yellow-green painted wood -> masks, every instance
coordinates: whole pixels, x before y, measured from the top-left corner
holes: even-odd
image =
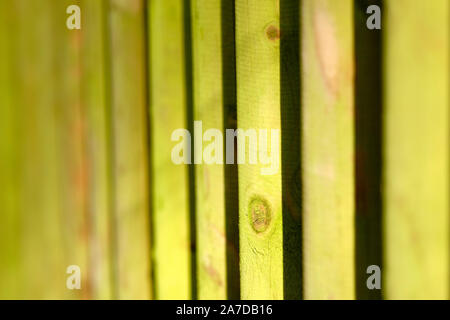
[[[62,236],[63,258],[66,266],[73,265],[79,266],[81,271],[81,290],[70,290],[66,289],[67,297],[77,299],[87,299],[91,297],[88,264],[89,223],[87,218],[86,205],[87,173],[84,145],[86,136],[86,128],[85,115],[81,102],[81,64],[80,47],[82,34],[80,30],[69,30],[66,26],[67,15],[66,8],[73,4],[80,5],[80,1],[67,0],[51,1],[52,19],[52,33],[54,44],[50,58],[52,59],[55,84],[53,89],[56,126],[56,141],[58,152],[57,161],[58,175],[58,185],[60,193],[58,212],[60,216],[59,232]]]
[[[172,132],[177,129],[187,128],[187,95],[185,83],[185,74],[184,21],[185,9],[182,0],[151,0],[149,4],[149,34],[150,106],[150,118],[152,197],[152,207],[153,253],[155,290],[156,298],[161,299],[189,299],[191,295],[191,284],[190,220],[189,211],[188,169],[186,165],[175,165],[171,158],[171,151],[175,144],[171,139]]]
[[[203,164],[196,165],[195,171],[196,187],[196,212],[198,287],[198,299],[227,299],[226,266],[225,193],[224,161],[223,150],[224,143],[222,138],[219,143],[213,137],[211,142],[204,142],[203,149],[199,146],[195,147],[197,152],[203,153],[204,148],[213,143],[222,147],[216,151],[222,154],[221,160],[222,164],[212,164],[204,163],[209,159],[203,159]],[[194,120],[202,122],[203,132],[211,128],[220,130],[222,137],[225,132],[223,117],[224,111],[222,71],[222,16],[221,8],[222,4],[220,0],[192,0],[191,5],[193,64],[194,112]]]
[[[351,299],[355,298],[354,267],[354,156],[353,93],[354,89],[353,28],[353,0],[303,0],[301,10],[302,32],[302,163],[303,173],[303,248],[304,270],[304,299]]]
[[[3,1],[0,4],[0,181],[2,181],[2,186],[0,189],[0,299],[8,299],[19,298],[21,293],[19,285],[21,276],[19,270],[20,263],[18,226],[19,222],[18,199],[18,177],[19,171],[17,150],[19,145],[17,128],[18,112],[12,101],[13,96],[12,73],[12,64],[11,45],[13,38],[10,36],[14,18],[11,14],[11,2]]]
[[[56,46],[52,36],[54,27],[53,0],[20,0],[11,5],[8,14],[12,17],[14,29],[14,39],[12,47],[14,60],[10,67],[14,72],[12,81],[13,91],[12,102],[17,111],[17,115],[19,120],[17,140],[18,170],[18,183],[19,225],[18,230],[19,242],[20,267],[17,271],[20,276],[20,299],[50,299],[71,297],[66,287],[66,265],[64,249],[64,236],[61,230],[62,217],[60,207],[61,194],[59,176],[59,151],[57,115],[55,93],[54,51]]]
[[[449,2],[445,0],[422,1],[418,0],[389,0],[385,2],[384,33],[384,103],[385,107],[384,142],[385,153],[384,164],[384,223],[385,275],[383,284],[385,297],[389,299],[448,299],[449,295],[449,96]]]
[[[235,4],[236,20],[236,65],[237,87],[237,127],[244,130],[251,129],[267,129],[269,136],[272,129],[279,130],[281,126],[280,113],[280,37],[279,24],[280,8],[278,0],[237,0]],[[281,168],[274,175],[261,175],[261,169],[268,166],[263,164],[249,164],[249,147],[245,150],[246,161],[238,167],[239,185],[239,227],[241,290],[241,299],[283,299],[282,212],[281,181]],[[281,149],[279,144],[276,149],[269,152],[281,154]],[[258,145],[258,150],[262,147]]]
[[[147,118],[145,44],[144,19],[144,0],[111,0],[109,10],[109,23],[111,60],[111,108],[113,149],[112,153],[113,161],[112,169],[113,179],[114,217],[116,237],[116,257],[118,284],[117,282],[118,299],[146,299],[151,297],[151,284],[149,215],[149,196]]]
[[[84,149],[86,160],[86,179],[85,183],[86,191],[86,204],[87,218],[89,222],[89,249],[88,270],[90,278],[91,297],[95,299],[109,299],[114,297],[113,261],[112,214],[111,189],[112,185],[111,172],[111,141],[110,122],[111,118],[109,64],[109,49],[107,41],[107,0],[81,0],[82,35],[80,44],[81,56],[81,107],[85,117],[85,138]]]

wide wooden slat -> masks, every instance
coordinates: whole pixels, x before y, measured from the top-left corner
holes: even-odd
[[[304,0],[301,10],[302,30],[302,160],[303,170],[303,227],[304,299],[351,299],[355,298],[354,269],[354,173],[353,164],[354,156],[353,97],[354,86],[353,81],[353,0]]]
[[[140,0],[111,0],[109,11],[109,23],[111,60],[111,108],[113,149],[112,153],[113,161],[113,189],[116,242],[116,257],[118,284],[117,283],[118,299],[145,299],[150,297],[151,286],[149,218],[148,159],[146,84],[145,44],[144,19],[144,2]]]
[[[190,299],[191,293],[191,276],[190,229],[188,178],[187,165],[177,165],[171,161],[171,152],[176,142],[171,142],[171,135],[174,130],[187,127],[187,105],[185,81],[184,16],[184,10],[183,1],[179,0],[150,1],[149,11],[150,63],[150,111],[151,123],[152,195],[153,205],[152,210],[154,239],[153,248],[155,291],[157,299]]]
[[[449,287],[449,85],[449,2],[445,0],[422,1],[418,0],[387,0],[385,4],[386,12],[385,16],[384,67],[385,114],[384,135],[385,159],[384,190],[385,264],[384,295],[390,299],[448,299]]]
[[[259,152],[261,145],[245,148],[245,163],[239,165],[239,210],[241,293],[242,299],[283,299],[282,215],[281,182],[281,169],[271,175],[262,175],[261,169],[269,166],[265,164],[249,164],[249,154],[256,148]],[[267,129],[269,137],[272,129],[280,130],[280,61],[279,0],[237,0],[236,5],[236,63],[237,85],[237,107],[238,129],[255,129],[258,136],[258,129]],[[279,146],[269,151],[279,156],[281,151]]]
[[[59,177],[60,153],[58,139],[58,127],[56,119],[55,80],[54,63],[53,59],[55,44],[53,37],[53,0],[18,0],[10,8],[14,27],[14,41],[12,49],[14,53],[14,61],[11,67],[14,71],[12,84],[14,87],[12,100],[20,120],[18,127],[18,137],[19,193],[18,200],[20,213],[19,217],[20,269],[20,298],[35,299],[61,298],[70,296],[70,292],[66,289],[66,264],[64,260],[64,236],[61,231],[62,221],[60,206],[61,193]]]

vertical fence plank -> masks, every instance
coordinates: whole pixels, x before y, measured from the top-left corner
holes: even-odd
[[[107,0],[82,0],[81,5],[82,17],[81,68],[81,88],[82,108],[86,118],[86,141],[84,147],[86,154],[86,174],[87,178],[86,185],[86,208],[90,226],[89,231],[89,271],[91,283],[92,299],[108,299],[113,298],[113,265],[112,239],[111,172],[111,146],[109,90],[109,68],[108,61],[109,53],[107,45],[106,32]]]
[[[179,0],[150,1],[149,13],[150,47],[150,106],[151,128],[152,164],[152,184],[154,245],[155,287],[157,299],[189,299],[191,295],[191,285],[189,210],[188,173],[186,165],[177,165],[171,161],[171,152],[174,145],[170,138],[174,130],[186,127],[187,111],[185,79],[184,20],[183,2]]]
[[[303,222],[304,234],[304,298],[309,299],[354,299],[354,192],[353,147],[354,143],[353,110],[353,0],[304,0],[302,8],[302,82],[302,109],[303,128],[302,132],[304,188],[303,198],[304,202]]]
[[[0,189],[0,299],[8,299],[19,298],[21,293],[19,284],[20,278],[19,266],[20,260],[18,247],[19,241],[18,232],[19,214],[17,205],[18,195],[18,156],[17,151],[19,142],[18,140],[17,123],[18,113],[17,109],[12,102],[13,93],[12,78],[12,67],[11,44],[13,38],[9,35],[15,35],[16,31],[13,24],[13,18],[11,17],[12,7],[11,2],[3,1],[0,4],[0,48],[0,181],[2,181],[2,186]]]
[[[67,0],[51,1],[52,23],[52,34],[54,42],[53,51],[51,55],[55,80],[54,90],[56,127],[56,140],[58,152],[57,156],[58,166],[58,185],[61,191],[58,210],[60,217],[59,231],[63,238],[63,258],[66,269],[69,265],[77,265],[81,271],[81,290],[67,290],[67,297],[77,299],[82,298],[86,299],[90,297],[90,290],[89,275],[87,263],[89,232],[89,227],[86,215],[86,165],[84,149],[85,133],[85,116],[82,109],[80,90],[81,79],[80,52],[81,30],[68,30],[66,23],[68,16],[66,9],[72,4],[80,5],[80,1]]]
[[[144,24],[144,2],[140,0],[112,0],[110,4],[110,39],[112,83],[112,117],[113,153],[113,177],[114,185],[113,189],[115,220],[115,225],[117,236],[117,257],[116,261],[118,270],[118,299],[145,299],[150,297],[151,288],[150,277],[149,195],[148,184],[148,161],[146,85],[145,43]]]
[[[19,193],[20,215],[20,246],[21,266],[20,270],[21,284],[21,299],[50,299],[67,297],[64,256],[64,238],[60,229],[61,223],[59,173],[59,147],[57,139],[57,130],[55,100],[55,79],[53,58],[55,46],[55,42],[52,37],[53,31],[53,0],[18,0],[10,7],[14,18],[15,32],[13,49],[14,57],[12,68],[14,72],[12,84],[15,88],[12,101],[20,118],[18,143],[21,145],[18,149],[20,171],[19,178],[20,189]]]
[[[259,129],[267,129],[269,137],[273,129],[280,131],[280,61],[279,0],[237,0],[236,5],[236,46],[237,106],[238,128],[245,130],[254,130],[255,139],[246,138],[244,132],[238,133],[238,149],[245,145],[245,141],[255,140],[245,149],[245,163],[239,165],[239,212],[241,283],[241,298],[246,299],[283,299],[282,218],[281,189],[281,169],[270,175],[262,175],[261,169],[266,168],[265,164],[249,164],[249,155],[262,149]],[[278,161],[281,150],[279,145],[275,148],[268,149],[270,153],[274,154]],[[258,140],[258,145],[252,144]]]
[[[385,214],[384,218],[385,234],[385,296],[390,299],[447,299],[449,283],[449,149],[449,60],[449,2],[445,0],[422,1],[418,0],[386,1],[384,66],[385,94],[385,170],[384,180]]]
[[[227,294],[226,279],[226,241],[225,218],[225,181],[223,165],[224,158],[222,152],[224,146],[222,137],[225,132],[223,125],[222,71],[221,22],[221,0],[195,0],[191,2],[193,59],[194,119],[201,122],[202,132],[195,132],[194,141],[203,140],[203,133],[209,129],[220,130],[219,136],[209,136],[211,142],[205,144],[219,147],[212,153],[203,154],[202,144],[195,143],[194,152],[202,155],[202,163],[195,167],[196,191],[197,256],[198,276],[198,299],[225,299]],[[220,164],[215,164],[215,159],[219,159]]]

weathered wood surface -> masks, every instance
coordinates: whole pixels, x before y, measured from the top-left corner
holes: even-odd
[[[303,243],[304,275],[304,299],[351,299],[355,298],[354,269],[354,148],[353,107],[354,81],[353,34],[353,2],[349,0],[304,0],[301,10],[302,30],[302,140],[303,190]]]
[[[283,299],[282,212],[281,183],[281,169],[274,175],[261,175],[261,169],[268,166],[264,164],[249,164],[249,154],[256,150],[245,148],[245,163],[239,165],[239,211],[241,294],[242,299]],[[244,130],[255,129],[258,136],[258,129],[267,129],[269,137],[271,129],[280,130],[280,61],[279,0],[237,0],[236,5],[236,61],[237,87],[237,127]],[[268,151],[280,155],[280,144],[276,148]],[[260,142],[259,136],[256,141]]]

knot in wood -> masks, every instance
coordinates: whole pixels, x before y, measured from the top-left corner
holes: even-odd
[[[254,198],[250,201],[249,208],[249,217],[251,225],[254,231],[258,233],[264,232],[269,227],[271,220],[271,211],[270,206],[266,200],[259,197]]]

